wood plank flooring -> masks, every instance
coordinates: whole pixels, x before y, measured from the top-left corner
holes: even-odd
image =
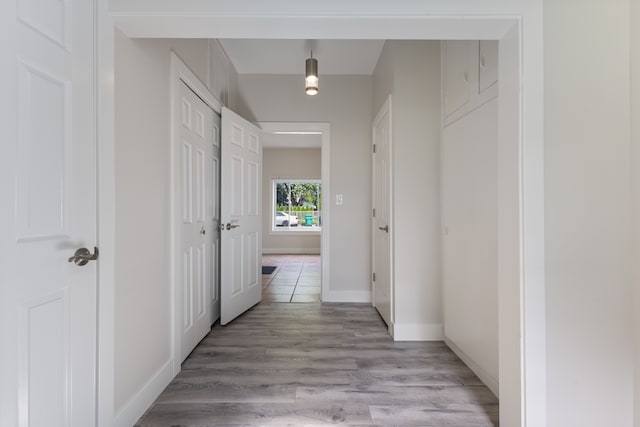
[[[143,427],[182,426],[429,426],[498,426],[498,400],[443,342],[393,342],[377,312],[367,304],[291,304],[261,303],[224,328],[217,324],[184,363],[182,370],[136,425]]]

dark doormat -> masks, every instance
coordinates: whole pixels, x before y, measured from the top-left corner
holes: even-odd
[[[276,266],[262,266],[262,274],[264,275],[268,275],[273,273],[277,268]]]

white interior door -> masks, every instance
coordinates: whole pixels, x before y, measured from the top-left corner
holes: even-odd
[[[221,232],[221,324],[225,325],[251,307],[261,301],[262,294],[260,262],[261,250],[261,160],[262,156],[261,141],[261,130],[229,109],[222,108],[221,176],[221,221],[224,228]]]
[[[391,210],[391,98],[390,96],[382,107],[373,122],[373,162],[372,166],[373,178],[373,192],[372,196],[373,208],[372,235],[373,297],[374,305],[386,323],[391,326],[393,303],[393,297],[391,289],[391,241],[390,236]]]
[[[95,426],[96,372],[96,261],[92,260],[96,237],[96,164],[94,84],[94,13],[92,1],[62,1],[23,0],[2,2],[0,9],[0,44],[2,55],[0,70],[0,179],[0,346],[0,426]],[[81,247],[89,249],[77,258],[77,263],[67,261]]]
[[[220,151],[221,129],[221,116],[215,113],[213,123],[213,157],[212,161],[213,197],[213,201],[214,207],[213,212],[212,233],[213,241],[212,246],[213,278],[210,307],[212,307],[211,320],[211,325],[220,318],[220,310],[221,306],[220,301],[220,232],[219,228],[220,222]]]
[[[214,145],[217,141],[214,122],[216,115],[213,110],[192,91],[185,83],[181,82],[180,96],[181,116],[180,137],[182,152],[181,158],[182,204],[181,256],[182,286],[182,314],[183,318],[182,343],[182,360],[184,360],[198,343],[210,330],[213,315],[212,294],[215,282],[214,277],[214,258],[216,254],[214,250],[214,222],[216,210],[214,184],[216,180],[214,176]]]

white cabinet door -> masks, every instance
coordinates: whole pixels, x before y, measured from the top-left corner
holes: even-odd
[[[214,199],[214,170],[215,165],[214,152],[215,131],[214,121],[216,114],[185,84],[181,82],[180,99],[181,121],[180,125],[182,192],[181,268],[182,274],[181,286],[182,294],[182,360],[184,360],[198,343],[210,330],[212,322],[212,292],[214,288],[214,257],[216,253],[214,249],[214,221],[216,217]]]
[[[261,183],[262,165],[261,130],[227,108],[222,108],[221,176],[221,219],[224,229],[221,234],[221,324],[225,325],[254,305],[260,302],[262,298],[261,271]]]
[[[444,92],[444,106],[445,116],[448,116],[463,107],[470,101],[471,89],[471,82],[474,77],[472,55],[473,47],[477,46],[477,42],[469,41],[447,41],[443,43],[443,70]]]
[[[498,41],[480,41],[479,50],[480,48],[479,57],[479,92],[481,93],[498,82],[498,58],[499,46]]]
[[[0,7],[0,46],[2,53],[0,74],[0,222],[0,425],[42,427],[58,426],[89,427],[95,425],[96,375],[96,260],[75,263],[67,261],[80,248],[85,247],[88,259],[96,247],[96,160],[94,80],[94,13],[92,1],[74,0],[60,1],[22,0],[4,1]]]

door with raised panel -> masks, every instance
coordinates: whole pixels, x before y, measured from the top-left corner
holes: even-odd
[[[222,108],[221,168],[221,220],[224,228],[221,232],[221,324],[225,325],[254,305],[260,302],[262,298],[261,271],[261,179],[262,167],[261,130],[251,123],[227,108]]]
[[[210,293],[211,297],[210,304],[212,308],[210,325],[220,318],[220,232],[219,228],[220,222],[220,151],[221,129],[221,118],[219,114],[215,113],[213,119],[213,147],[212,170],[213,208],[212,235],[212,254],[211,254],[213,269],[213,281],[211,284],[212,288]]]
[[[216,237],[214,221],[217,217],[216,211],[217,207],[215,185],[217,180],[215,176],[216,162],[214,151],[217,138],[216,113],[183,82],[181,82],[180,97],[181,125],[180,123],[182,202],[181,258],[182,284],[182,360],[184,360],[198,343],[210,330],[213,321],[214,291],[215,280],[214,273],[215,259],[217,252],[213,246]]]
[[[0,45],[2,56],[0,71],[0,217],[0,388],[0,425],[42,427],[64,426],[87,427],[95,425],[96,409],[96,312],[97,262],[92,255],[96,244],[96,161],[94,75],[94,13],[92,1],[63,1],[22,0],[1,2],[0,11]],[[85,254],[73,259],[76,249],[87,248]]]
[[[373,304],[389,327],[391,326],[393,309],[393,298],[391,284],[391,197],[391,94],[383,105],[373,121],[372,132],[374,146],[373,151],[372,172],[373,180],[372,185],[373,189],[372,194],[373,215],[372,228],[372,260]]]

